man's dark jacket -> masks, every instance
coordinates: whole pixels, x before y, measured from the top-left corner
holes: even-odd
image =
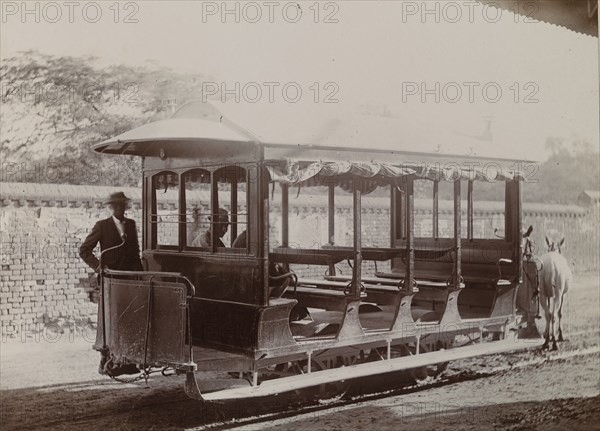
[[[124,246],[122,246],[106,253],[102,257],[102,266],[110,269],[121,270],[139,271],[143,270],[139,255],[139,248],[135,220],[124,218],[126,238]],[[94,247],[100,242],[101,251],[120,244],[123,241],[111,215],[108,219],[98,221],[80,247],[79,252],[80,257],[96,272],[99,268],[99,261],[93,253]]]

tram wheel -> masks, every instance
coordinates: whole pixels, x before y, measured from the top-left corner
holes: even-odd
[[[406,370],[406,374],[414,383],[418,383],[430,378],[435,378],[442,374],[447,369],[449,362],[444,362],[437,364],[418,367]],[[429,342],[425,339],[420,342],[419,351],[420,354],[428,353],[452,348],[454,340],[451,340],[444,342],[440,340]],[[394,350],[402,356],[411,356],[416,354],[416,343],[411,343],[398,346],[399,347]]]
[[[312,363],[312,367],[314,371],[323,371],[329,369],[339,368],[353,365],[364,362],[365,354],[362,349],[358,355],[340,355],[323,359],[317,358],[313,358]],[[342,399],[350,389],[351,385],[350,381],[338,381],[336,382],[328,383],[319,385],[318,390],[318,397],[320,401],[336,401]]]

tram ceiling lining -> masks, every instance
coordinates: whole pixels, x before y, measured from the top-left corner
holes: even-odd
[[[266,164],[272,181],[294,186],[317,186],[333,184],[340,185],[343,189],[352,178],[362,178],[366,184],[363,191],[371,191],[378,186],[392,184],[403,181],[410,176],[419,179],[427,179],[435,181],[449,181],[464,180],[489,182],[506,181],[518,181],[523,180],[523,176],[517,172],[503,172],[499,170],[484,170],[472,167],[462,167],[457,164],[446,166],[442,166],[438,164],[422,164],[415,166],[401,166],[384,163],[351,162],[347,161],[338,162],[322,161],[313,162],[283,161],[271,161]]]
[[[255,155],[254,144],[248,144],[236,142],[223,141],[207,138],[209,139],[192,138],[194,139],[180,139],[141,141],[118,141],[105,144],[104,142],[93,147],[94,150],[101,153],[110,154],[131,155],[136,156],[166,158],[174,157],[179,158],[204,158],[209,155],[212,158],[237,158],[245,154],[248,159],[254,159]]]

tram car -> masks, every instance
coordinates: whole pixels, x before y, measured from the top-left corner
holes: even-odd
[[[254,133],[248,126],[233,122],[208,103],[190,102],[175,112],[171,118],[142,126],[92,147],[99,153],[141,156],[143,163],[142,272],[102,270],[97,349],[108,352],[112,366],[135,364],[143,374],[153,367],[170,367],[186,375],[185,392],[192,398],[209,401],[267,396],[337,382],[407,370],[416,370],[458,359],[531,347],[540,341],[519,339],[519,326],[529,312],[528,292],[520,308],[517,299],[523,268],[521,196],[523,177],[518,160],[403,150],[402,128],[389,127],[395,120],[371,117],[363,123],[351,121],[349,129],[340,121],[316,142],[271,141]],[[477,188],[497,187],[505,199],[498,203],[503,216],[494,227],[491,218],[474,220]],[[312,218],[297,218],[293,201],[314,195],[326,210]],[[315,232],[317,219],[323,240],[307,245],[297,240],[298,234]],[[378,210],[372,210],[370,196],[377,196]],[[226,375],[211,384],[207,376]],[[423,201],[430,210],[422,212]]]

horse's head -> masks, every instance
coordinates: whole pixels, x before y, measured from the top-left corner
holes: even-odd
[[[558,243],[551,241],[547,236],[545,237],[548,248],[548,252],[558,251],[558,253],[562,253],[561,249],[564,244],[565,238],[564,240],[564,236]]]
[[[533,227],[529,226],[528,230],[522,235],[522,239],[521,244],[523,251],[523,256],[527,259],[531,259],[529,258],[533,257],[534,243],[533,239],[531,236],[532,230],[533,232]]]

